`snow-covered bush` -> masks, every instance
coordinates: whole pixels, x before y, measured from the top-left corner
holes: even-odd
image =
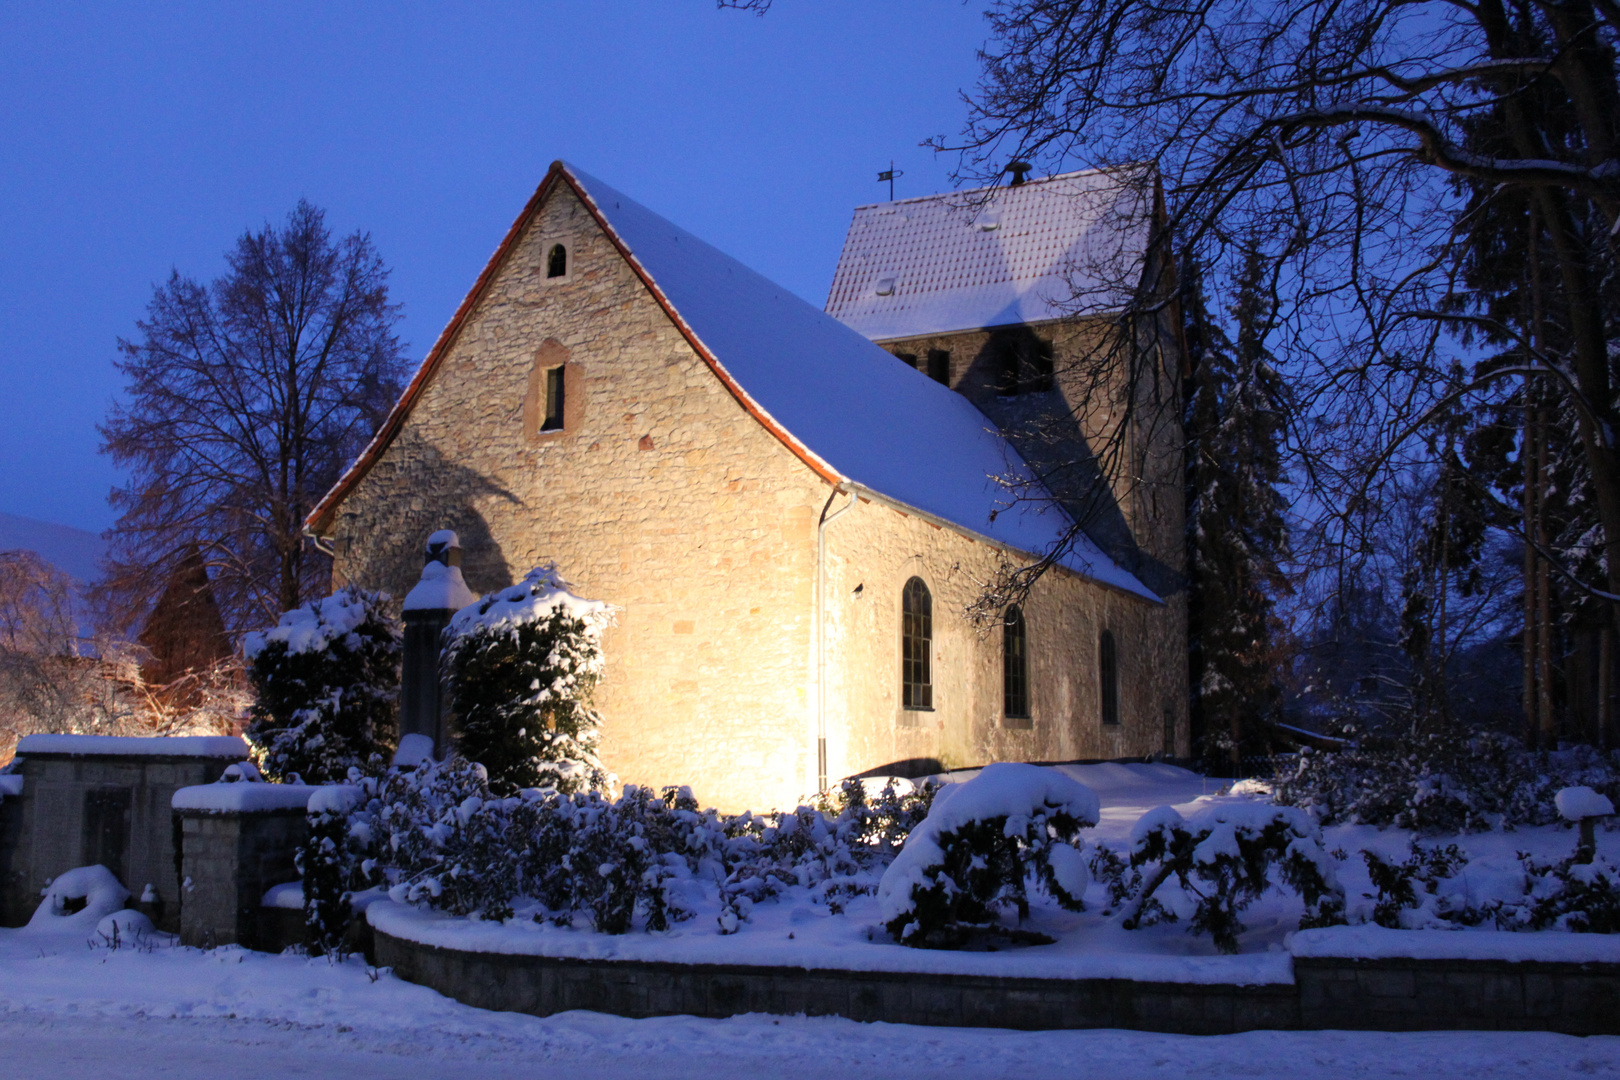
[[[356,848],[351,834],[350,813],[364,794],[359,771],[352,768],[350,775],[351,784],[323,786],[311,796],[307,806],[308,833],[304,844],[295,854],[295,864],[301,876],[308,941],[314,953],[342,953],[352,915],[351,900],[353,890],[365,884],[356,880]]]
[[[1240,803],[1216,806],[1187,821],[1171,807],[1159,807],[1140,818],[1131,835],[1131,866],[1139,870],[1146,864],[1157,864],[1130,900],[1121,923],[1127,930],[1160,921],[1177,921],[1178,914],[1155,894],[1173,876],[1188,897],[1196,898],[1189,929],[1195,933],[1209,933],[1218,949],[1231,953],[1239,952],[1237,937],[1245,928],[1238,915],[1272,886],[1273,871],[1306,902],[1302,928],[1343,922],[1344,897],[1331,861],[1322,848],[1320,830],[1307,814],[1295,808]]]
[[[1535,930],[1552,929],[1568,931],[1610,934],[1620,932],[1620,868],[1601,856],[1585,862],[1579,856],[1551,864],[1542,864],[1524,857],[1528,901],[1514,914],[1524,927]]]
[[[1062,907],[1081,911],[1089,875],[1078,837],[1080,829],[1097,824],[1100,801],[1092,790],[1056,771],[1023,764],[990,764],[969,782],[948,787],[935,798],[928,814],[884,873],[878,891],[880,913],[887,931],[903,944],[924,947],[952,947],[964,943],[975,931],[996,930],[1002,912],[1015,912],[1019,919],[1028,918],[1027,879],[1033,876]]]
[[[725,850],[726,876],[721,888],[722,911],[718,919],[722,933],[733,933],[747,920],[754,905],[779,894],[784,887],[801,886],[810,889],[812,901],[826,905],[833,914],[840,913],[849,899],[876,891],[883,872],[903,846],[908,836],[927,816],[940,788],[930,783],[915,787],[905,780],[890,778],[874,798],[861,779],[846,779],[837,790],[823,794],[815,806],[800,806],[791,812],[757,816],[746,813],[721,820],[728,840]]]
[[[381,771],[394,744],[402,642],[401,627],[389,608],[389,594],[348,587],[325,599],[312,601],[282,615],[275,629],[246,636],[244,650],[256,696],[246,734],[260,756],[260,764],[272,778],[290,782],[323,783],[345,780],[351,767],[371,774]]]
[[[1456,845],[1426,847],[1414,841],[1404,863],[1387,859],[1370,850],[1362,851],[1371,882],[1377,891],[1373,913],[1374,923],[1389,928],[1424,928],[1443,924],[1477,925],[1486,915],[1469,905],[1467,895],[1445,887],[1458,873],[1467,860]]]
[[[1564,751],[1531,753],[1514,739],[1502,734],[1448,732],[1399,738],[1359,734],[1348,747],[1333,751],[1304,750],[1280,770],[1273,784],[1277,803],[1309,809],[1323,825],[1354,823],[1413,829],[1422,832],[1465,832],[1530,824],[1544,824],[1559,820],[1554,797],[1562,787],[1587,786],[1614,799],[1620,797],[1620,768],[1613,757],[1583,746]]]
[[[591,693],[604,667],[599,637],[612,618],[608,605],[575,596],[550,565],[533,570],[517,585],[485,596],[456,615],[448,627],[442,660],[462,756],[485,765],[493,791],[505,795],[530,787],[573,793],[606,786],[610,781],[597,756],[600,717],[590,706]]]
[[[124,908],[131,894],[110,870],[100,864],[68,870],[51,880],[41,892],[42,900],[27,925],[30,931],[59,929],[89,930],[95,927],[106,917]]]
[[[846,897],[871,892],[911,823],[925,817],[934,788],[898,790],[893,782],[873,797],[856,781],[826,801],[826,812],[805,806],[789,813],[724,815],[701,807],[686,788],[668,788],[659,797],[647,788],[629,787],[615,800],[593,790],[567,794],[532,787],[503,798],[493,793],[482,765],[456,758],[389,770],[382,778],[359,778],[344,830],[313,813],[309,871],[331,883],[306,886],[306,900],[368,885],[386,887],[393,899],[455,914],[505,920],[520,898],[538,903],[536,918],[567,924],[580,912],[602,933],[623,933],[638,925],[657,931],[692,915],[695,889],[707,882],[719,890],[722,902],[721,929],[731,933],[747,920],[751,905],[789,886],[803,886],[836,913]]]

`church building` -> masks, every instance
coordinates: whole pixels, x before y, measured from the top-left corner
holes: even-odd
[[[418,577],[422,540],[441,527],[459,532],[468,585],[489,592],[550,561],[580,594],[616,607],[596,702],[604,717],[602,760],[624,783],[690,785],[702,801],[728,809],[785,806],[849,774],[1023,760],[1132,757],[1187,751],[1186,614],[1180,571],[1179,355],[1168,332],[1142,350],[1152,370],[1113,381],[1084,361],[1110,333],[1107,306],[1074,301],[1089,282],[1153,278],[1140,186],[1103,172],[858,209],[824,313],[588,174],[559,161],[549,170],[374,439],[308,519],[308,532],[335,553],[335,579],[404,596]],[[1001,572],[1056,554],[1023,603],[976,622],[967,616]]]

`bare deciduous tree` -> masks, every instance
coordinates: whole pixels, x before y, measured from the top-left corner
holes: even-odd
[[[1555,0],[1456,2],[1217,0],[1187,7],[1150,0],[1008,0],[990,10],[996,40],[983,55],[984,79],[971,100],[963,169],[989,175],[1009,156],[1066,165],[1150,161],[1163,182],[1170,231],[1181,253],[1217,273],[1259,253],[1267,258],[1281,318],[1275,346],[1285,350],[1298,388],[1308,395],[1295,436],[1317,482],[1366,497],[1372,461],[1390,461],[1442,400],[1483,386],[1453,378],[1448,366],[1459,350],[1449,331],[1470,327],[1522,343],[1526,363],[1496,367],[1489,381],[1522,374],[1560,387],[1580,403],[1578,423],[1611,553],[1602,589],[1620,596],[1620,466],[1611,435],[1615,413],[1608,343],[1613,333],[1615,228],[1620,219],[1619,98],[1613,44],[1620,7]],[[1495,201],[1521,208],[1535,204],[1562,310],[1543,314],[1569,328],[1563,349],[1540,348],[1503,313],[1474,310],[1458,285],[1469,232]],[[1485,148],[1473,133],[1487,121],[1502,133]]]
[[[136,339],[119,341],[127,393],[102,428],[103,450],[133,475],[110,499],[121,514],[111,534],[110,572],[99,594],[126,628],[142,617],[172,578],[179,560],[200,551],[229,632],[266,624],[328,585],[331,561],[304,543],[302,519],[376,427],[396,397],[402,371],[401,346],[393,331],[399,316],[386,291],[388,272],[366,234],[332,239],[321,210],[301,200],[282,227],[245,232],[227,255],[228,272],[206,286],[176,272],[155,293]]]

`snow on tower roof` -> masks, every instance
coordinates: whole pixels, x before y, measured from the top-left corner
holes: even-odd
[[[1112,169],[1068,173],[1014,186],[986,188],[857,207],[849,230],[826,305],[826,311],[874,341],[1117,311],[1139,283],[1151,227],[1149,175],[1145,170]]]
[[[317,533],[329,525],[337,505],[390,443],[461,325],[527,221],[559,181],[576,192],[693,347],[750,413],[821,476],[834,483],[845,482],[1000,544],[1028,553],[1047,554],[1069,529],[1072,521],[1053,503],[1026,502],[1013,506],[996,477],[1015,476],[1034,483],[1024,462],[984,415],[964,398],[919,373],[840,322],[587,173],[557,161],[368,448],[309,516],[308,527]],[[1157,602],[1158,597],[1081,535],[1062,565],[1099,582]]]

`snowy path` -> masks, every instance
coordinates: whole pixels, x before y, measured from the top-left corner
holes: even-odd
[[[0,1014],[1,1073],[16,1080],[195,1080],[326,1077],[348,1080],[482,1080],[509,1077],[581,1076],[670,1080],[793,1076],[798,1080],[880,1074],[889,1080],[956,1075],[983,1077],[1142,1078],[1227,1077],[1332,1080],[1373,1077],[1483,1080],[1620,1076],[1620,1039],[1503,1033],[1259,1033],[1201,1038],[1114,1031],[1037,1033],[867,1025],[834,1019],[742,1017],[721,1021],[674,1018],[636,1021],[576,1012],[545,1019],[506,1019],[501,1031],[475,1035],[459,1030],[310,1026],[264,1020],[207,1020],[146,1017],[93,1018],[18,1011]]]

